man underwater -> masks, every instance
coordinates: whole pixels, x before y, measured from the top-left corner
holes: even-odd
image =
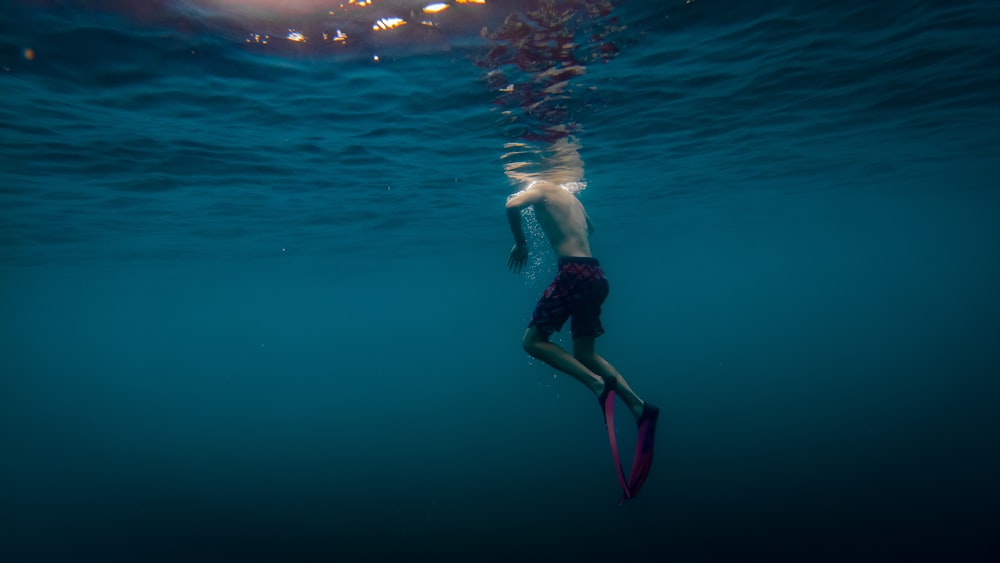
[[[508,260],[508,268],[518,274],[527,262],[529,253],[521,219],[521,210],[532,206],[536,218],[558,258],[558,273],[538,302],[522,340],[526,353],[579,380],[597,396],[603,410],[623,495],[622,500],[636,496],[651,467],[655,432],[659,409],[639,397],[615,368],[595,351],[595,339],[605,332],[600,320],[601,306],[609,293],[609,284],[599,263],[591,254],[589,238],[593,225],[583,205],[571,190],[580,186],[579,182],[559,182],[561,175],[510,175],[526,183],[524,189],[510,196],[506,203],[507,216],[515,241]],[[618,454],[614,429],[613,406],[616,391],[637,420],[638,436],[631,474],[627,482]],[[570,317],[573,343],[573,354],[549,340],[552,333],[558,332]]]

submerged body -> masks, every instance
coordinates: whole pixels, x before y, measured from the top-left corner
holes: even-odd
[[[654,432],[659,410],[654,406],[646,403],[632,389],[618,371],[595,350],[595,339],[605,332],[600,320],[601,307],[609,291],[609,284],[600,264],[591,254],[589,236],[593,231],[593,223],[579,199],[566,187],[544,179],[531,180],[525,189],[511,196],[506,203],[508,219],[515,241],[508,262],[509,268],[517,274],[527,261],[529,253],[521,222],[521,210],[530,206],[559,260],[559,273],[540,298],[522,339],[525,352],[584,383],[598,398],[604,412],[610,441],[625,499],[636,495],[652,464]],[[630,478],[626,481],[618,454],[614,428],[613,406],[615,393],[619,394],[637,421],[639,432],[635,459]],[[551,334],[560,330],[571,316],[572,354],[550,340]]]

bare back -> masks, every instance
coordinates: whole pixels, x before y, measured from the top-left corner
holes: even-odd
[[[590,222],[582,203],[568,190],[549,182],[541,181],[530,188],[541,192],[542,198],[533,204],[536,216],[557,255],[561,257],[575,256],[580,257],[591,257],[589,242]]]

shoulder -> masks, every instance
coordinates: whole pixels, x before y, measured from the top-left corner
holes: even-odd
[[[518,207],[522,207],[534,204],[544,200],[546,195],[546,186],[541,182],[533,182],[524,189],[509,196],[506,205],[507,208]]]

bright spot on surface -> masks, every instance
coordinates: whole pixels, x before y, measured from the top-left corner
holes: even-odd
[[[290,30],[289,34],[287,35],[287,39],[291,41],[298,42],[303,42],[307,39],[302,33]]]
[[[23,51],[23,56],[25,60],[29,61],[33,61],[35,57],[35,52],[30,48],[25,48]]]
[[[422,9],[426,13],[437,13],[446,9],[450,6],[445,3],[434,3],[426,6]]]
[[[378,55],[374,55],[373,58],[374,61],[378,62],[380,60]]]
[[[404,20],[400,18],[390,17],[392,18],[382,18],[377,21],[373,26],[373,30],[377,31],[390,29],[407,24]]]
[[[487,0],[457,0],[455,1],[459,4],[485,4]]]

